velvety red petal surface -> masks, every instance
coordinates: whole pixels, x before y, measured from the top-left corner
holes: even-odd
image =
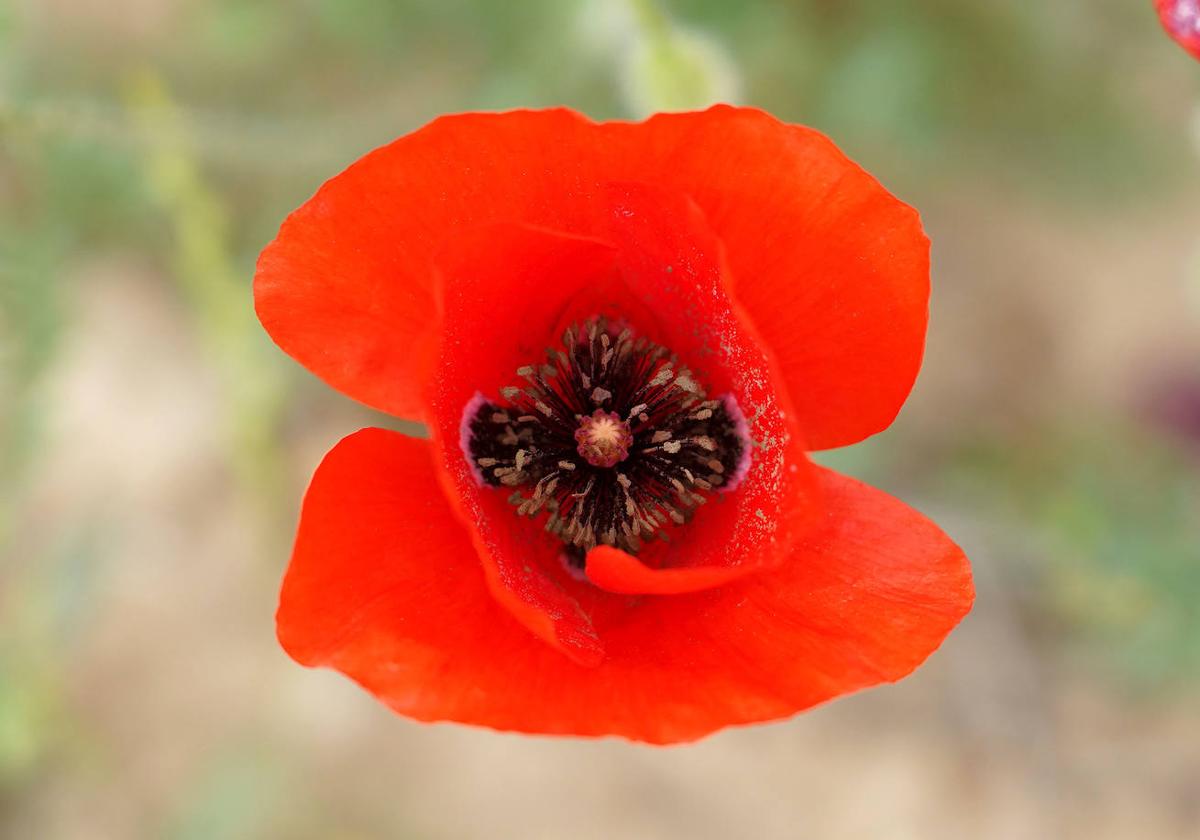
[[[873,177],[851,161],[825,135],[805,127],[785,124],[759,110],[718,107],[702,113],[657,115],[645,124],[642,137],[630,136],[631,144],[647,142],[659,152],[648,164],[664,182],[688,193],[697,202],[725,247],[736,296],[777,358],[810,449],[822,449],[852,444],[889,426],[912,388],[923,354],[929,299],[929,245],[916,211],[887,192]]]
[[[914,210],[896,199],[815,130],[784,124],[757,110],[719,106],[705,112],[657,116],[646,123],[593,123],[568,110],[447,116],[364,157],[328,183],[289,219],[261,257],[255,287],[259,317],[281,347],[336,388],[377,408],[411,418],[422,416],[418,389],[426,368],[434,315],[433,254],[470,226],[506,220],[585,236],[602,235],[607,223],[596,202],[610,183],[632,181],[667,187],[688,195],[703,213],[725,252],[738,299],[776,358],[810,448],[849,444],[888,426],[912,386],[922,354],[928,298],[928,244]]]
[[[636,608],[605,616],[596,627],[608,654],[595,668],[578,664],[535,637],[492,597],[466,530],[437,489],[437,473],[429,443],[381,430],[368,428],[341,441],[319,466],[305,499],[294,555],[283,584],[278,619],[279,640],[299,663],[333,667],[349,675],[398,712],[422,720],[449,720],[513,730],[576,735],[612,735],[658,743],[691,740],[728,725],[780,718],[843,693],[904,676],[922,662],[969,609],[973,595],[969,570],[961,551],[929,520],[887,495],[824,469],[817,472],[829,507],[821,525],[799,545],[785,567],[691,595],[636,597]]]
[[[659,568],[649,566],[641,559],[615,547],[601,545],[591,550],[586,557],[586,576],[590,582],[606,592],[622,594],[646,594],[663,595],[696,592],[722,585],[741,577],[760,571],[762,564],[756,563],[713,565],[695,565]]]
[[[805,455],[806,445],[776,361],[745,312],[731,296],[723,247],[697,205],[686,194],[640,183],[609,184],[604,191],[608,215],[604,234],[618,249],[618,270],[628,289],[657,319],[655,338],[680,356],[713,398],[731,393],[745,417],[753,445],[751,466],[745,480],[732,493],[717,493],[685,528],[671,534],[679,549],[660,561],[673,585],[696,589],[715,585],[735,575],[782,562],[793,539],[809,523],[819,507],[812,468]],[[626,579],[622,591],[631,591],[632,579]],[[661,591],[659,582],[644,592]]]
[[[406,417],[425,419],[421,394],[426,376],[425,356],[436,328],[432,255],[462,227],[495,220],[516,220],[568,229],[586,195],[580,192],[596,141],[588,125],[572,113],[562,110],[497,116],[472,114],[444,117],[365,156],[325,184],[285,221],[276,239],[261,254],[255,278],[256,309],[263,324],[280,347],[335,388],[379,410]]]
[[[714,494],[686,527],[669,529],[670,544],[652,544],[640,559],[670,573],[638,563],[636,576],[605,573],[606,561],[589,561],[589,567],[620,592],[693,591],[783,562],[790,543],[819,510],[813,473],[784,394],[776,393],[779,377],[763,344],[727,296],[719,244],[697,207],[686,196],[641,184],[613,184],[597,190],[593,203],[605,240],[587,239],[521,225],[501,224],[469,228],[438,258],[443,284],[442,346],[431,382],[431,424],[442,461],[443,486],[475,541],[496,596],[536,633],[583,662],[590,662],[594,649],[576,650],[575,643],[589,639],[580,616],[589,614],[562,579],[561,544],[543,533],[541,521],[516,516],[505,491],[479,485],[460,446],[463,410],[477,392],[494,401],[502,386],[521,382],[515,370],[544,360],[544,348],[557,345],[564,326],[602,312],[674,351],[714,397],[730,392],[746,415],[753,446],[749,471],[735,492]]]
[[[616,269],[616,251],[607,243],[516,225],[472,227],[445,254],[444,328],[436,372],[430,383],[431,428],[438,457],[438,485],[452,502],[465,533],[470,533],[492,593],[519,621],[559,651],[584,664],[595,664],[603,655],[588,616],[562,585],[557,558],[562,544],[544,532],[541,523],[517,516],[505,489],[480,486],[462,449],[461,426],[464,410],[477,392],[494,401],[502,386],[518,383],[517,367],[541,362],[546,347],[556,345],[564,314],[581,305],[588,315],[625,297]]]

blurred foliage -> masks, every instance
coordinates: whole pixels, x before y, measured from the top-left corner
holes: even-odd
[[[51,361],[62,332],[73,262],[89,253],[135,251],[156,261],[172,276],[229,394],[230,462],[260,498],[273,498],[265,477],[280,473],[274,439],[289,401],[287,369],[258,328],[247,301],[253,257],[286,212],[340,164],[454,103],[461,108],[572,103],[601,118],[699,104],[743,88],[745,98],[783,116],[817,125],[894,173],[895,182],[948,181],[970,172],[999,180],[1014,175],[1033,192],[1090,199],[1160,189],[1187,151],[1185,132],[1167,130],[1187,119],[1168,109],[1150,111],[1160,122],[1129,119],[1121,79],[1159,38],[1153,20],[1119,2],[1053,4],[964,4],[948,0],[900,0],[729,4],[720,0],[488,3],[355,0],[306,0],[290,6],[262,0],[223,0],[209,3],[168,3],[148,35],[110,15],[68,21],[35,6],[5,7],[0,15],[0,252],[4,414],[0,450],[6,518],[18,507],[13,491],[37,449],[41,410],[36,383]]]
[[[243,750],[220,756],[211,765],[203,767],[201,777],[186,786],[183,801],[162,836],[168,840],[208,840],[212,838],[231,840],[276,836],[296,836],[300,827],[294,817],[286,832],[279,823],[279,815],[288,815],[289,809],[282,808],[287,784],[286,773],[279,760],[262,751]]]
[[[1161,688],[1200,679],[1200,484],[1200,461],[1173,441],[1150,434],[1145,429],[1110,422],[1082,428],[1048,429],[1035,440],[983,440],[954,454],[935,479],[944,492],[964,491],[978,505],[1019,529],[1038,546],[1035,563],[1024,571],[1029,576],[1025,600],[1034,620],[1048,621],[1045,643],[1090,664],[1141,688]]]
[[[623,32],[625,44],[617,47],[624,55],[619,64],[622,96],[633,116],[644,117],[657,111],[698,109],[717,102],[737,101],[740,84],[730,58],[716,41],[701,34],[680,28],[651,0],[631,0],[628,19]]]
[[[724,32],[748,81],[747,98],[784,117],[812,124],[837,137],[853,155],[902,162],[915,180],[987,173],[997,178],[1018,177],[1025,188],[1046,197],[1088,199],[1141,192],[1163,186],[1183,154],[1178,130],[1161,130],[1181,115],[1166,113],[1160,129],[1133,121],[1120,95],[1156,32],[1153,17],[1119,0],[1041,4],[960,3],[953,0],[879,0],[870,3],[827,0],[748,7],[712,0],[681,0],[673,5],[682,17]]]
[[[178,281],[207,352],[222,377],[233,447],[229,460],[255,500],[276,500],[283,469],[276,438],[286,395],[281,359],[259,326],[250,301],[245,279],[250,268],[238,265],[230,250],[228,217],[219,198],[208,188],[197,168],[175,107],[158,76],[142,73],[128,84],[128,99],[145,144],[142,178],[170,223],[173,235],[172,274]]]
[[[71,730],[68,653],[93,596],[99,526],[89,521],[62,523],[50,549],[30,558],[15,538],[47,431],[47,384],[72,322],[82,264],[111,255],[154,268],[174,295],[221,387],[230,469],[246,496],[262,503],[263,533],[286,540],[294,500],[280,488],[287,425],[326,395],[272,347],[254,319],[249,290],[254,258],[287,213],[330,175],[362,153],[446,110],[570,104],[598,118],[632,118],[658,108],[688,107],[731,96],[825,131],[904,195],[933,196],[944,190],[1011,191],[1075,217],[1172,197],[1196,170],[1187,130],[1200,85],[1176,72],[1177,50],[1163,49],[1154,16],[1125,0],[1067,0],[1051,3],[964,3],[959,0],[669,0],[525,0],[521,3],[408,0],[225,0],[134,3],[0,2],[0,811],[44,765],[59,761]],[[1067,429],[1050,417],[1030,437],[947,441],[926,470],[931,486],[964,492],[965,504],[1042,539],[1045,560],[1030,571],[1030,620],[1048,625],[1047,646],[1126,683],[1154,686],[1200,677],[1200,481],[1196,464],[1151,434],[1114,422]],[[287,770],[239,746],[205,764],[163,829],[168,837],[299,836],[300,827],[272,825],[273,798],[289,783]],[[857,474],[903,474],[884,447],[867,445],[825,458]]]
[[[1008,436],[965,428],[956,439],[907,447],[894,429],[857,446],[816,455],[818,462],[883,487],[903,485],[905,493],[933,500],[957,499],[956,509],[983,511],[986,524],[1010,535],[999,547],[1013,554],[989,574],[1004,576],[1032,628],[1037,628],[1040,647],[1086,671],[1105,673],[1118,684],[1155,694],[1200,679],[1200,451],[1175,434],[1160,434],[1153,425],[1130,423],[1128,418],[1107,417],[1063,423],[1049,418],[1035,427]],[[973,557],[976,565],[997,563],[998,557]]]

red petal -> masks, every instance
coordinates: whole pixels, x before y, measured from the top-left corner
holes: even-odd
[[[702,113],[663,115],[641,124],[594,124],[567,110],[445,117],[368,155],[325,186],[286,222],[278,237],[264,252],[256,279],[257,308],[267,329],[282,347],[332,385],[377,408],[412,417],[419,411],[418,388],[426,370],[425,343],[433,320],[431,259],[441,242],[452,242],[469,225],[508,220],[583,235],[601,235],[608,222],[597,211],[598,191],[608,182],[639,181],[681,189],[697,202],[725,249],[740,301],[779,361],[808,444],[815,448],[848,444],[888,426],[910,389],[922,356],[928,289],[928,245],[914,211],[894,198],[817,132],[779,122],[760,111],[721,106]]]
[[[713,398],[731,393],[746,419],[749,437],[754,441],[750,471],[737,490],[716,495],[685,528],[671,535],[676,547],[658,562],[667,567],[769,567],[782,562],[794,537],[817,511],[814,477],[779,368],[753,325],[729,295],[721,244],[694,203],[683,194],[641,184],[611,184],[605,190],[609,209],[606,236],[618,248],[618,267],[625,284],[645,308],[657,315],[658,340],[689,365]],[[692,577],[693,582],[709,579],[706,573]],[[726,578],[718,574],[711,580],[723,582]]]
[[[809,446],[814,450],[852,444],[889,426],[914,384],[923,353],[929,290],[929,245],[915,210],[896,199],[818,131],[781,122],[758,110],[720,106],[702,113],[660,115],[650,120],[635,141],[657,151],[651,166],[663,181],[691,195],[724,245],[738,299],[777,358]]]
[[[1161,24],[1170,36],[1195,58],[1200,59],[1200,4],[1193,0],[1155,0],[1155,5]]]
[[[329,663],[344,641],[367,629],[418,642],[436,637],[438,646],[447,643],[438,626],[453,628],[473,645],[486,636],[490,618],[499,612],[484,587],[484,573],[468,535],[445,500],[431,462],[429,443],[384,430],[367,428],[343,439],[319,465],[305,498],[294,553],[284,582],[277,619],[280,642],[294,658],[307,665]],[[575,609],[552,618],[542,609],[530,622],[537,633],[552,638],[578,661],[595,663],[602,655],[598,640],[586,617]],[[562,593],[533,590],[528,597],[540,607]],[[543,646],[526,631],[519,630],[531,644]]]
[[[399,416],[422,420],[425,411],[421,398],[436,326],[436,308],[426,275],[405,262],[404,240],[412,231],[401,234],[388,224],[392,208],[377,191],[369,156],[325,185],[318,194],[288,217],[278,235],[259,256],[254,283],[255,309],[264,327],[280,347],[331,386],[368,405]]]
[[[430,386],[430,416],[441,484],[477,548],[494,596],[527,627],[550,644],[586,663],[598,658],[599,645],[579,633],[574,619],[563,625],[560,617],[581,615],[581,606],[562,588],[561,543],[544,532],[539,523],[518,517],[504,490],[480,485],[466,459],[460,438],[464,410],[478,392],[497,400],[499,389],[517,379],[516,368],[541,360],[547,346],[554,345],[565,318],[594,314],[594,306],[608,310],[612,301],[627,298],[617,277],[614,248],[595,240],[560,235],[534,228],[500,224],[466,230],[442,259],[444,326],[436,376]]]
[[[517,380],[516,368],[539,361],[567,323],[602,312],[619,317],[640,333],[675,351],[715,396],[730,392],[748,417],[749,435],[757,442],[748,475],[735,492],[718,494],[686,527],[672,531],[670,546],[653,545],[643,555],[655,565],[676,570],[662,578],[624,575],[619,583],[597,566],[597,574],[619,592],[635,591],[641,580],[651,591],[687,591],[719,585],[744,573],[781,563],[791,542],[817,510],[812,472],[783,398],[774,389],[778,377],[770,358],[725,293],[718,244],[696,207],[684,196],[632,183],[599,190],[595,204],[612,245],[516,225],[481,226],[464,232],[442,256],[444,333],[431,400],[434,438],[442,457],[447,495],[456,500],[502,602],[518,611],[532,601],[525,588],[544,592],[552,579],[561,582],[560,544],[542,534],[540,524],[518,517],[498,489],[479,486],[463,455],[459,432],[464,409],[477,392],[496,400],[500,387]],[[562,603],[548,603],[555,612],[567,609]]]
[[[761,563],[746,563],[738,565],[686,566],[682,567],[652,568],[636,557],[614,547],[603,545],[590,550],[586,559],[586,575],[590,582],[608,592],[623,594],[643,594],[666,595],[695,592],[720,586],[761,569]]]
[[[332,179],[285,221],[278,235],[260,256],[255,279],[256,309],[264,326],[281,348],[335,388],[379,410],[421,420],[425,414],[421,396],[427,377],[427,354],[436,324],[432,254],[462,226],[508,218],[577,231],[558,210],[576,207],[585,196],[568,195],[598,139],[579,115],[562,110],[494,115],[470,114],[443,118],[370,153]]]
[[[284,583],[278,617],[280,639],[291,655],[304,664],[332,666],[352,677],[398,712],[422,720],[447,720],[529,732],[618,736],[659,743],[694,739],[728,725],[780,718],[843,693],[904,676],[928,656],[971,606],[970,572],[959,549],[924,517],[884,494],[828,471],[819,471],[830,506],[825,523],[783,569],[692,595],[638,598],[601,628],[609,655],[596,667],[582,667],[533,637],[491,598],[465,533],[436,491],[426,443],[379,430],[364,430],[340,443],[319,467],[304,505],[295,554]]]

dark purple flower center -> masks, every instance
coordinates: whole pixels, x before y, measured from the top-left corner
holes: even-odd
[[[745,420],[731,394],[711,400],[689,370],[668,350],[625,329],[618,330],[601,317],[566,329],[560,349],[548,349],[544,364],[523,366],[515,372],[526,384],[501,388],[499,401],[474,398],[463,413],[463,452],[482,484],[514,488],[509,500],[520,516],[546,515],[545,528],[568,546],[568,556],[579,562],[588,549],[603,543],[636,553],[648,537],[667,539],[666,526],[686,524],[713,491],[736,488],[748,468],[750,445]]]

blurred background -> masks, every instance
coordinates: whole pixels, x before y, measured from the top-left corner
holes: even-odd
[[[1200,67],[1161,34],[1148,0],[1003,3],[954,0],[663,0],[429,0],[0,0],[0,838],[31,838],[1197,838],[1200,831]],[[934,244],[933,315],[926,366],[901,419],[885,435],[821,459],[901,496],[935,517],[973,557],[979,594],[974,613],[917,675],[778,724],[728,732],[676,749],[512,736],[397,719],[340,676],[296,667],[275,644],[272,613],[304,486],[324,451],[361,425],[397,425],[328,390],[273,347],[251,313],[252,262],[288,211],[360,154],[445,112],[568,103],[597,118],[629,118],[718,99],[753,104],[824,131],[922,214]]]

